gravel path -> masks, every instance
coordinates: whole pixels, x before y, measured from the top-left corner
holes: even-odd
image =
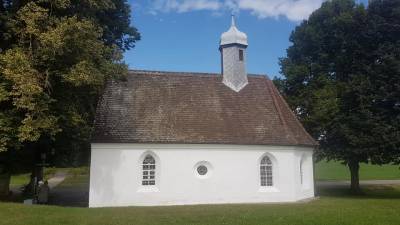
[[[60,183],[64,181],[68,174],[66,173],[68,172],[56,172],[56,173],[53,177],[48,180],[48,185],[49,183],[50,190],[54,188],[60,184]],[[10,189],[13,193],[18,195],[21,194],[21,190],[22,186],[11,186]]]
[[[53,177],[48,180],[48,182],[50,189],[52,189],[59,185],[60,183],[64,181],[67,176],[67,172],[63,171],[64,172],[56,172],[56,173]]]

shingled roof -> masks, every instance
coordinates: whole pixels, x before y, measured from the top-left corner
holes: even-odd
[[[315,146],[316,143],[304,129],[292,112],[271,81],[265,76],[248,75],[249,84],[238,93],[223,84],[221,74],[215,74],[170,72],[140,71],[130,71],[125,81],[109,81],[98,105],[95,122],[95,128],[92,139],[92,143],[148,143],[203,144],[238,144]]]

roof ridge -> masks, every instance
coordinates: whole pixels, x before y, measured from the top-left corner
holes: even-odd
[[[216,73],[198,72],[194,72],[174,71],[167,71],[147,70],[135,70],[131,69],[128,71],[128,75],[130,73],[140,74],[163,75],[170,75],[189,76],[194,76],[192,75],[201,76],[219,76],[222,74],[220,73]],[[248,73],[247,75],[254,78],[265,78],[269,80],[269,77],[265,74],[258,74]]]

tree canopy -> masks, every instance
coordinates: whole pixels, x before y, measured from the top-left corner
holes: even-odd
[[[131,14],[130,7],[126,0],[0,0],[0,151],[30,150],[39,151],[49,151],[54,148],[60,153],[72,151],[87,151],[98,96],[107,78],[121,77],[126,73],[127,68],[122,59],[122,53],[134,47],[140,36],[135,27],[131,26]]]
[[[292,44],[287,50],[287,57],[281,59],[281,72],[284,78],[276,78],[275,82],[290,105],[311,135],[318,140],[320,144],[317,154],[319,158],[338,160],[348,165],[352,176],[352,190],[359,191],[358,170],[360,162],[379,164],[398,162],[400,151],[400,17],[400,2],[396,0],[379,0],[371,1],[366,9],[363,4],[357,4],[352,0],[334,0],[326,2],[305,21],[295,28],[290,38]]]

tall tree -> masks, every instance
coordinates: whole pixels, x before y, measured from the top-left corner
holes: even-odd
[[[339,160],[349,166],[351,177],[351,190],[359,193],[359,166],[360,162],[379,164],[394,162],[398,159],[399,147],[399,112],[397,108],[400,84],[399,73],[398,37],[400,25],[398,18],[400,10],[399,1],[391,0],[372,1],[367,9],[362,5],[355,4],[354,0],[335,0],[326,2],[305,21],[295,29],[290,38],[292,45],[288,49],[286,58],[281,59],[281,71],[284,79],[275,78],[275,82],[309,132],[319,141],[320,145],[318,156],[330,160]],[[381,10],[377,10],[377,4]]]
[[[136,29],[130,25],[130,10],[126,0],[23,0],[1,1],[0,11],[6,12],[0,18],[0,29],[4,30],[7,35],[0,35],[0,40],[7,40],[7,44],[0,45],[0,150],[9,152],[19,150],[35,152],[33,164],[40,160],[40,153],[48,152],[57,147],[62,152],[70,149],[87,150],[98,95],[102,88],[105,79],[124,75],[128,69],[122,60],[122,52],[133,47],[140,36]],[[9,153],[4,153],[3,157],[7,163]]]

